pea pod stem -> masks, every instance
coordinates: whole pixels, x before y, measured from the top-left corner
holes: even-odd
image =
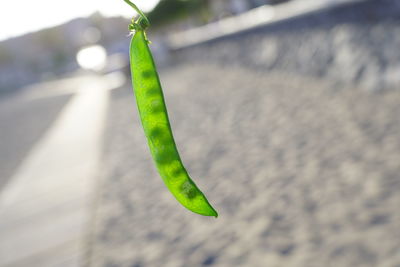
[[[148,26],[150,25],[149,21],[143,12],[132,2],[128,0],[124,0],[127,4],[131,6],[140,16],[142,18],[145,20]]]

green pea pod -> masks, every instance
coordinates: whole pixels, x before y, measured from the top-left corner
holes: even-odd
[[[131,70],[134,92],[142,124],[152,156],[159,173],[167,187],[177,200],[186,208],[196,213],[207,216],[218,216],[216,210],[211,206],[206,198],[189,176],[181,160],[173,137],[162,90],[158,75],[148,43],[145,33],[144,28],[148,26],[147,18],[143,15],[129,27],[135,31],[130,44],[130,56]]]

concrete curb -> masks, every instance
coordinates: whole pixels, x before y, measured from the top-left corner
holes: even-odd
[[[367,0],[338,0],[334,2],[322,1],[311,1],[307,4],[303,1],[298,0],[272,7],[267,5],[256,8],[237,16],[228,18],[196,28],[171,34],[167,36],[167,43],[171,50],[177,50],[207,42],[209,41],[236,34],[263,26],[280,22],[297,17],[303,16],[312,13],[338,7],[357,2],[362,2]]]

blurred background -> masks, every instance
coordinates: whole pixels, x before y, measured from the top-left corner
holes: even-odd
[[[45,0],[31,2],[7,2],[0,11],[0,202],[0,266],[101,266],[108,267],[183,266],[305,266],[367,266],[400,267],[400,0],[136,0],[136,4],[146,12],[151,23],[148,34],[162,84],[177,145],[188,171],[219,213],[218,219],[194,215],[179,205],[165,187],[152,162],[141,126],[131,85],[129,66],[129,23],[135,12],[122,1],[69,1],[61,3]]]

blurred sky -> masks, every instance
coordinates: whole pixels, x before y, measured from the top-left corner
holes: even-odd
[[[65,1],[43,0],[36,0],[32,1],[8,1],[1,6],[0,13],[0,23],[1,27],[0,34],[0,40],[45,28],[60,24],[75,18],[87,16],[97,11],[101,12],[104,16],[116,16],[120,15],[128,17],[132,17],[135,13],[132,8],[127,5],[123,0],[73,0]],[[142,10],[147,11],[152,9],[159,0],[137,0],[133,2],[139,6]]]

